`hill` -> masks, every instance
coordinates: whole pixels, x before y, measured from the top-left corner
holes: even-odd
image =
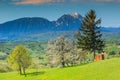
[[[37,70],[37,73],[36,70],[28,70],[27,73],[27,77],[21,76],[19,76],[17,72],[16,72],[0,73],[0,79],[3,80],[119,80],[120,78],[120,72],[119,68],[120,64],[120,58],[112,58],[114,59],[110,59],[102,61],[95,62],[87,64],[74,67],[61,68],[60,70],[60,68],[50,69],[43,69]]]

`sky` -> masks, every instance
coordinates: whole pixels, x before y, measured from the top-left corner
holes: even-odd
[[[96,11],[97,17],[97,18],[101,18],[102,20],[101,26],[108,27],[120,27],[120,0],[0,0],[0,23],[2,23],[16,19],[24,17],[42,17],[47,19],[51,21],[57,20],[60,17],[64,14],[69,14],[77,12],[78,13],[84,17],[86,13],[88,13],[90,9],[94,9]]]

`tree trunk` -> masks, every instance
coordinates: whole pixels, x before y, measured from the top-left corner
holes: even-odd
[[[20,66],[19,67],[19,74],[22,75],[22,70]]]
[[[62,43],[62,49],[61,47],[62,52],[61,57],[61,61],[62,67],[65,67],[64,55],[64,45],[66,44]]]
[[[67,62],[66,64],[68,66],[69,66]]]
[[[95,53],[95,49],[93,52],[94,59],[92,60],[94,61],[96,54]]]
[[[62,62],[61,60],[62,67],[65,67],[64,56],[62,54]]]
[[[106,59],[105,58],[104,54],[102,54],[102,60]]]
[[[23,72],[26,78],[26,76],[25,67],[24,69],[23,67]]]

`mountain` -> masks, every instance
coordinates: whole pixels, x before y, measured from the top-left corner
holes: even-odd
[[[42,30],[42,32],[46,30],[46,29],[49,30],[51,29],[51,26],[54,26],[51,22],[46,19],[42,18],[30,18],[26,17],[28,18],[22,18],[15,20],[11,21],[1,24],[0,25],[0,33],[7,33],[7,35],[19,35],[23,34],[34,33],[41,32]]]
[[[0,25],[0,33],[4,33],[5,32],[9,34],[13,34],[16,33],[14,34],[18,33],[16,34],[20,33],[18,34],[25,33],[35,33],[39,32],[52,31],[58,30],[59,31],[63,30],[63,31],[67,30],[78,29],[79,25],[80,26],[82,18],[82,16],[78,14],[65,14],[56,21],[50,21],[44,18],[34,17],[31,18],[29,17],[22,18],[11,21],[1,24]]]
[[[72,14],[66,14],[60,17],[55,23],[57,25],[55,25],[57,29],[57,30],[64,31],[70,31],[73,30],[71,31],[76,30],[80,27],[81,22],[83,18],[80,14],[76,13]]]
[[[103,27],[100,29],[104,32],[117,32],[118,33],[119,32],[120,34],[120,27],[115,28],[113,27],[109,27],[105,28],[107,27]]]
[[[8,40],[12,41],[17,40],[17,41],[22,40],[42,40],[40,39],[41,37],[43,41],[44,40],[46,40],[45,36],[46,38],[47,36],[47,40],[50,39],[51,37],[53,38],[62,34],[64,34],[68,36],[69,33],[69,36],[71,32],[72,36],[79,28],[81,25],[81,21],[82,23],[83,18],[80,14],[76,13],[72,13],[74,14],[65,14],[59,18],[55,21],[50,21],[47,19],[39,17],[27,17],[18,19],[11,21],[1,24],[0,25],[0,41],[10,41]],[[100,29],[104,32],[120,32],[120,28],[105,28],[103,27]],[[51,35],[51,36],[48,35],[52,34]]]
[[[60,17],[58,20],[54,21],[50,21],[44,18],[34,17],[31,18],[29,17],[22,18],[11,21],[1,24],[0,25],[0,36],[1,34],[0,38],[7,39],[13,38],[14,37],[23,35],[28,34],[33,34],[46,32],[55,31],[60,31],[77,30],[81,23],[81,21],[83,18],[80,14],[76,13],[72,14],[66,14]]]

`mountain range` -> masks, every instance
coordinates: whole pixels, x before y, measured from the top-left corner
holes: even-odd
[[[16,39],[20,37],[31,35],[40,34],[52,32],[65,32],[68,31],[68,32],[73,31],[77,31],[81,25],[81,23],[83,19],[83,18],[80,14],[76,13],[72,13],[74,14],[65,14],[59,18],[55,21],[50,21],[44,18],[38,17],[26,17],[18,19],[11,21],[10,21],[0,24],[0,41],[2,41]],[[120,32],[120,28],[107,28],[103,27],[100,29],[104,32]],[[51,33],[53,34],[55,33]]]

